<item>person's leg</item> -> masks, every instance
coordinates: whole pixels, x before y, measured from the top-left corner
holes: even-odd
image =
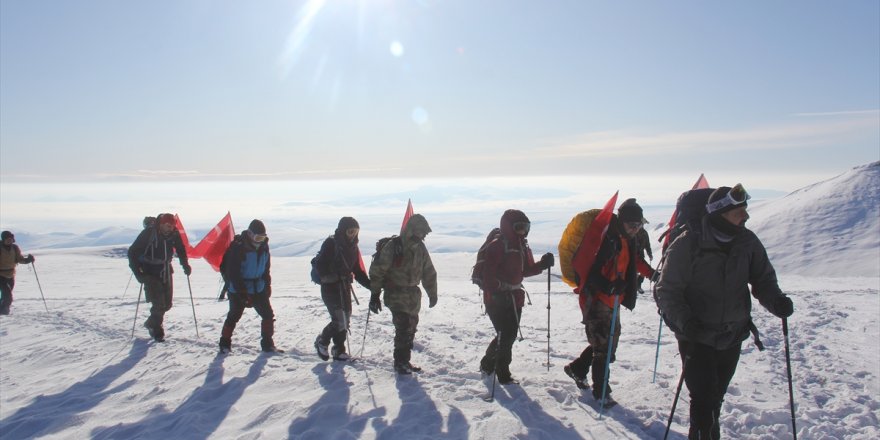
[[[10,312],[11,305],[13,298],[12,292],[14,287],[14,278],[0,277],[0,315],[8,315]]]
[[[716,352],[714,348],[701,344],[683,341],[679,341],[679,350],[685,371],[685,380],[690,396],[689,439],[710,439],[713,421],[712,411],[714,407],[718,384],[718,374]],[[683,362],[687,362],[686,367]]]
[[[151,300],[150,316],[143,325],[149,330],[151,337],[158,341],[164,340],[164,315],[167,309],[166,300],[168,297],[167,291],[167,286],[159,277],[150,275],[145,275],[144,286],[145,296]]]
[[[220,350],[231,350],[231,341],[233,332],[243,313],[245,306],[237,293],[230,293],[228,296],[229,310],[221,332],[221,336],[219,342]]]
[[[392,321],[395,327],[394,350],[394,364],[396,369],[400,371],[402,367],[406,369],[410,369],[411,352],[418,322],[418,315],[412,315],[408,313],[399,311],[392,311]]]
[[[712,398],[712,410],[713,422],[711,436],[712,439],[720,439],[720,412],[724,397],[730,382],[736,370],[741,351],[741,343],[726,350],[716,351],[716,368],[718,380]]]
[[[613,309],[600,302],[595,302],[590,308],[587,321],[587,333],[589,344],[593,347],[592,372],[592,393],[595,398],[601,399],[604,387],[606,396],[611,394],[612,388],[606,382],[606,376],[610,378],[610,374],[606,374],[606,364],[614,363],[617,343],[619,339],[620,327],[619,319],[615,324],[613,342],[610,334]],[[609,355],[611,362],[606,362]]]
[[[273,337],[274,333],[274,326],[275,316],[269,298],[265,293],[254,295],[253,305],[255,310],[261,318],[261,349],[265,352],[273,352],[277,351],[275,346]]]

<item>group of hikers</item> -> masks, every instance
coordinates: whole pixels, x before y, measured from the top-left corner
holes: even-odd
[[[682,362],[683,379],[690,393],[690,439],[720,439],[719,417],[723,399],[737,366],[743,341],[757,332],[751,318],[751,295],[772,314],[784,319],[793,314],[793,302],[780,290],[774,269],[760,240],[746,227],[748,194],[740,184],[733,187],[719,187],[710,193],[703,216],[683,230],[667,248],[657,270],[644,259],[645,238],[643,210],[634,199],[624,200],[610,220],[590,266],[578,269],[587,279],[577,281],[583,288],[577,290],[588,346],[562,370],[581,389],[587,390],[606,408],[615,404],[608,381],[620,338],[619,305],[633,310],[643,277],[654,281],[654,297],[665,322],[675,333]],[[380,240],[369,271],[364,267],[358,245],[359,224],[353,217],[341,217],[333,234],[325,239],[313,263],[312,279],[318,283],[330,320],[313,342],[317,356],[323,360],[349,361],[346,348],[354,280],[370,291],[369,312],[379,314],[385,306],[391,313],[395,330],[392,369],[402,376],[422,371],[410,361],[422,300],[421,284],[428,296],[428,308],[438,303],[437,274],[424,240],[432,230],[423,215],[413,214],[403,225],[400,235]],[[554,253],[547,252],[536,262],[527,241],[531,223],[524,212],[510,208],[502,214],[498,228],[492,232],[479,252],[474,278],[482,290],[486,312],[496,332],[479,363],[479,371],[505,385],[517,384],[510,371],[513,345],[518,334],[525,293],[522,280],[555,266]],[[274,344],[274,313],[270,302],[271,292],[269,241],[263,221],[254,219],[242,233],[234,237],[220,264],[229,300],[229,310],[218,341],[221,353],[231,351],[233,331],[246,308],[253,308],[261,318],[261,349],[266,352],[279,351]],[[156,341],[164,340],[163,316],[171,307],[173,290],[171,262],[175,254],[186,276],[192,272],[173,214],[161,214],[141,232],[128,251],[130,269],[143,287],[147,302],[152,304],[145,326]],[[33,262],[33,256],[23,257],[10,231],[4,231],[0,259],[0,314],[7,313],[11,302],[15,264]]]

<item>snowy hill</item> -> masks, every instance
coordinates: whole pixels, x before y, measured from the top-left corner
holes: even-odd
[[[761,238],[778,272],[814,276],[880,276],[880,161],[857,167],[834,178],[805,187],[777,200],[760,203],[750,208],[752,218],[747,225]]]

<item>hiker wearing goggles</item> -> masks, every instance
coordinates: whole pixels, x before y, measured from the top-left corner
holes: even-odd
[[[793,303],[779,288],[775,271],[760,240],[744,226],[748,218],[747,201],[751,198],[740,183],[732,187],[721,187],[712,192],[706,206],[707,213],[695,229],[686,229],[668,248],[666,260],[655,291],[657,302],[665,322],[675,333],[683,364],[683,376],[690,394],[690,417],[689,438],[720,438],[721,427],[719,421],[722,402],[737,366],[743,341],[752,333],[759,349],[763,348],[757,336],[758,332],[751,318],[751,294],[765,309],[784,320],[793,313]]]
[[[221,265],[223,276],[227,283],[229,296],[229,310],[221,332],[219,343],[220,353],[228,353],[231,349],[232,334],[245,309],[252,307],[261,318],[261,347],[263,352],[281,352],[275,346],[273,337],[275,316],[270,302],[271,292],[271,280],[270,269],[271,261],[265,225],[261,220],[254,219],[240,236],[236,236],[225,253]]]

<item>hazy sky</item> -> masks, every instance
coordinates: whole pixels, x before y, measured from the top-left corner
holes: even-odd
[[[629,1],[625,2],[456,0],[196,1],[1,0],[0,5],[0,178],[4,182],[132,178],[224,178],[230,176],[290,178],[625,174],[681,171],[689,183],[698,175],[794,173],[789,190],[880,158],[880,3],[876,1]]]

